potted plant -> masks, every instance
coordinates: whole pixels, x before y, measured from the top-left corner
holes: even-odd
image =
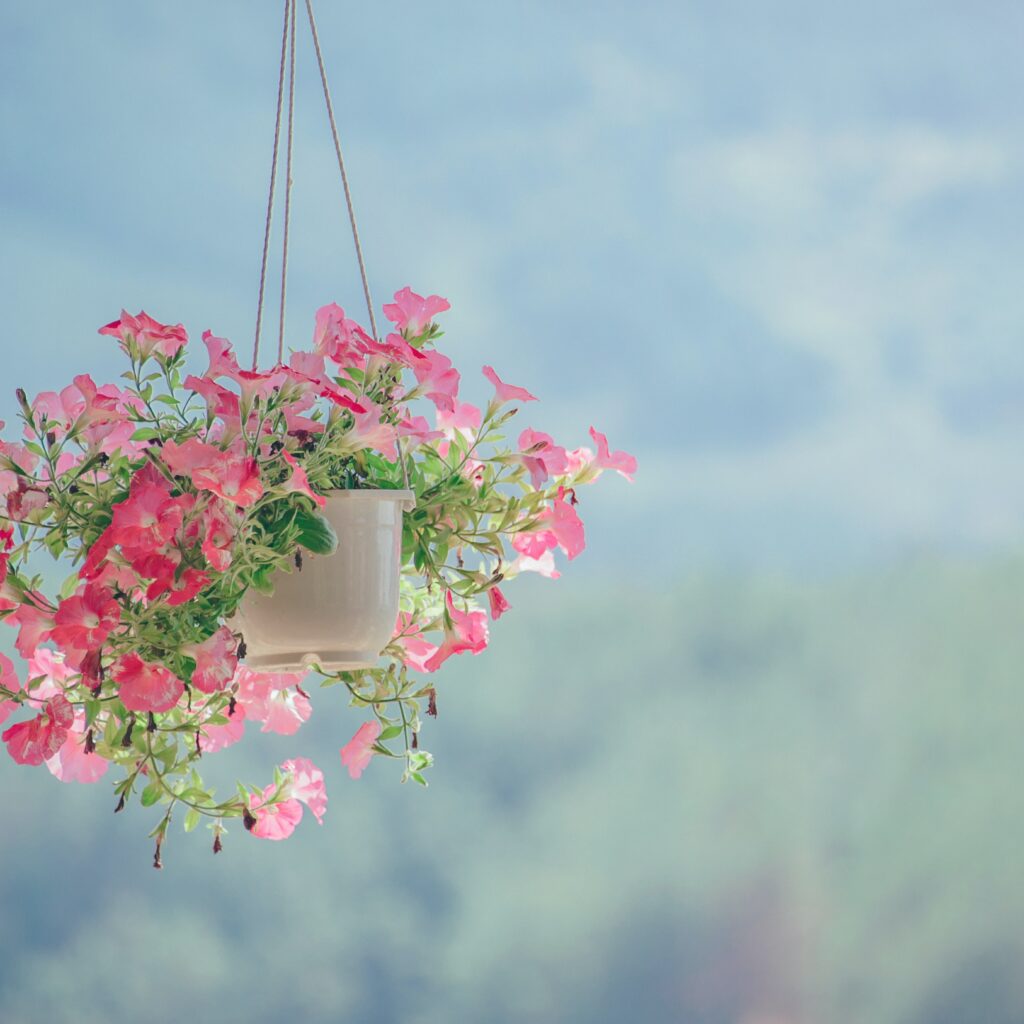
[[[128,363],[120,383],[99,386],[85,374],[59,392],[18,396],[24,437],[0,442],[0,615],[13,630],[24,673],[0,654],[0,722],[12,718],[0,738],[18,764],[45,765],[61,781],[96,782],[114,765],[116,810],[134,797],[163,809],[154,831],[157,867],[172,815],[180,809],[188,832],[206,818],[219,852],[227,819],[239,819],[253,835],[276,840],[291,834],[306,808],[321,821],[327,802],[323,772],[304,757],[282,763],[267,784],[219,796],[201,780],[199,760],[241,739],[247,728],[293,734],[313,712],[306,679],[312,669],[325,687],[340,686],[368,716],[341,751],[341,763],[357,778],[374,755],[400,759],[405,779],[423,784],[432,757],[418,746],[422,714],[436,714],[435,673],[450,656],[484,650],[490,625],[510,608],[502,587],[523,571],[557,577],[556,551],[573,560],[585,546],[576,489],[612,469],[629,478],[636,462],[591,428],[594,447],[568,450],[532,427],[512,431],[512,420],[535,396],[483,367],[493,393],[481,408],[462,401],[460,373],[437,347],[446,300],[402,289],[384,309],[394,330],[375,339],[334,304],[317,312],[312,346],[266,371],[242,369],[226,339],[203,334],[208,364],[201,374],[186,371],[186,330],[127,312],[99,332],[117,340]]]

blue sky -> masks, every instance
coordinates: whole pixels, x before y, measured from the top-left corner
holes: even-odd
[[[530,423],[577,444],[592,421],[642,460],[635,488],[614,480],[586,500],[595,568],[630,564],[638,528],[666,568],[723,563],[814,568],[914,551],[1016,545],[1021,531],[1018,438],[1024,419],[1019,268],[1022,252],[1020,8],[1011,3],[734,3],[348,5],[321,2],[318,15],[378,305],[405,283],[452,299],[446,347],[467,372],[467,395],[486,394],[471,372],[485,362],[544,398]],[[11,419],[13,385],[47,389],[86,369],[98,378],[115,370],[114,352],[93,332],[123,306],[186,324],[195,337],[208,327],[246,347],[252,330],[280,29],[279,3],[188,3],[166,5],[116,3],[7,5],[0,15],[0,118],[7,143],[0,167],[0,267],[5,285],[5,371],[0,413]],[[289,286],[289,339],[305,345],[316,306],[333,300],[358,313],[361,297],[308,38],[300,33],[292,271]]]

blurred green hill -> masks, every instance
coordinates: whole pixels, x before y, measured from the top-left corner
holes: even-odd
[[[0,766],[1,1021],[5,1024],[214,1021],[277,1022],[685,1022],[691,1024],[1010,1024],[1024,1020],[1019,851],[1024,834],[1020,767],[1023,558],[1008,556],[984,563],[931,559],[815,582],[749,576],[692,578],[663,593],[623,580],[523,581],[486,654],[456,660],[440,679],[440,716],[422,738],[439,759],[427,792],[399,786],[393,765],[378,759],[359,783],[342,774],[336,751],[361,721],[335,688],[315,695],[315,713],[305,732],[209,759],[210,775],[267,778],[275,761],[301,750],[327,770],[332,804],[322,830],[308,819],[286,844],[262,843],[235,829],[216,858],[202,833],[172,835],[162,873],[150,869],[145,810],[114,816],[109,786],[71,787],[9,762]]]

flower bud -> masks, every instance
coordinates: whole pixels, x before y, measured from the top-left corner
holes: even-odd
[[[257,819],[247,807],[243,809],[243,825],[247,831],[251,831],[257,823]]]

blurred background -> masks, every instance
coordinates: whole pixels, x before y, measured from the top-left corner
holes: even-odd
[[[641,460],[636,485],[611,477],[582,496],[590,548],[557,581],[521,579],[487,652],[448,663],[423,744],[438,757],[429,790],[412,792],[382,760],[352,783],[336,754],[362,718],[325,690],[304,733],[212,758],[209,773],[263,779],[280,759],[303,752],[326,769],[332,804],[322,829],[308,818],[287,844],[262,843],[234,828],[216,859],[203,832],[171,836],[162,873],[151,870],[150,811],[114,815],[110,785],[62,786],[46,773],[0,764],[0,1014],[5,1024],[207,1021],[782,1024],[1013,1024],[1024,1021],[1021,628],[1024,385],[1021,5],[1000,0],[777,1],[346,4],[320,0],[318,18],[377,303],[405,284],[451,299],[443,346],[464,370],[464,396],[484,401],[483,363],[542,397],[525,422],[574,447],[592,423]],[[115,346],[94,333],[123,307],[249,344],[254,318],[280,40],[279,2],[7,2],[0,5],[0,272],[3,306],[0,418],[14,420],[13,388],[50,389],[87,370],[100,382],[117,372]],[[306,346],[317,306],[335,300],[362,319],[361,294],[307,29],[300,19],[288,340]]]

